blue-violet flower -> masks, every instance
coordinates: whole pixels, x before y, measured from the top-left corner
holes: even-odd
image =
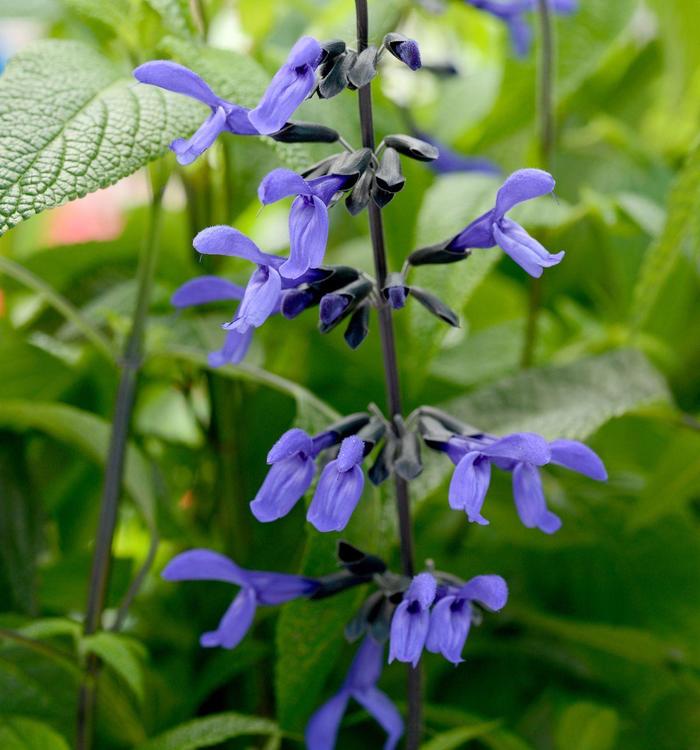
[[[430,623],[430,608],[435,599],[437,588],[436,579],[429,573],[421,573],[414,577],[401,602],[397,607],[392,618],[390,633],[390,644],[389,663],[395,660],[410,663],[415,667],[418,663],[428,635]]]

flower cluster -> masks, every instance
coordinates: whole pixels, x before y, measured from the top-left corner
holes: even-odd
[[[269,136],[281,141],[340,143],[344,148],[299,173],[275,168],[261,182],[257,193],[263,206],[291,197],[288,256],[265,253],[248,237],[230,226],[209,226],[194,237],[193,245],[200,254],[241,258],[254,266],[245,287],[211,274],[191,279],[176,291],[171,301],[178,308],[214,302],[237,301],[237,309],[223,327],[227,334],[222,348],[209,356],[212,367],[243,360],[255,330],[277,313],[290,320],[313,307],[319,307],[319,330],[325,334],[346,320],[345,340],[354,349],[367,337],[371,308],[380,309],[380,322],[413,299],[448,325],[459,325],[458,315],[430,291],[408,281],[412,269],[428,264],[447,264],[467,260],[474,250],[498,247],[533,278],[562,261],[564,252],[551,253],[507,214],[520,203],[553,193],[555,182],[549,172],[524,168],[508,176],[496,194],[493,207],[452,237],[409,253],[400,271],[387,271],[377,264],[377,279],[358,269],[324,263],[329,235],[329,210],[342,200],[351,216],[369,208],[376,225],[378,213],[405,187],[402,158],[435,164],[439,172],[472,167],[447,152],[441,157],[434,140],[419,133],[386,135],[379,144],[355,149],[336,131],[321,125],[288,121],[300,104],[311,95],[325,99],[368,86],[383,55],[390,54],[414,71],[422,66],[418,43],[398,33],[387,34],[379,49],[361,43],[356,51],[339,40],[321,43],[307,36],[297,42],[256,106],[250,110],[221,98],[195,73],[169,60],[146,63],[135,70],[137,80],[199,99],[212,113],[191,138],[177,140],[171,146],[181,164],[190,164],[223,133]],[[317,480],[305,517],[320,533],[345,530],[365,489],[364,460],[371,461],[366,475],[376,486],[393,476],[399,483],[412,481],[423,472],[422,446],[447,455],[455,466],[447,495],[450,507],[464,512],[471,523],[488,524],[482,513],[493,467],[512,474],[514,501],[523,525],[552,534],[562,522],[546,505],[539,470],[555,463],[602,482],[607,477],[602,461],[590,448],[574,440],[549,440],[527,431],[496,437],[434,408],[423,405],[404,418],[396,405],[387,417],[372,403],[365,412],[351,414],[314,435],[295,427],[284,433],[267,453],[268,473],[249,507],[256,519],[267,524],[288,515]],[[404,574],[392,572],[384,561],[345,542],[338,543],[339,570],[317,578],[243,569],[227,558],[208,549],[191,550],[175,557],[162,572],[167,581],[211,580],[228,582],[241,588],[214,631],[201,635],[202,646],[235,648],[251,626],[258,606],[278,605],[299,597],[320,600],[359,585],[374,587],[346,628],[347,639],[362,642],[338,692],[312,715],[305,734],[310,750],[333,748],[344,712],[351,698],[361,704],[387,732],[385,750],[395,748],[403,732],[403,721],[390,699],[377,687],[387,641],[389,662],[400,661],[416,667],[425,649],[459,665],[471,626],[481,621],[481,610],[500,611],[509,597],[505,581],[498,575],[479,575],[467,581],[428,565],[414,577],[412,565],[405,565]],[[471,4],[506,20],[520,49],[526,42],[522,14],[532,9],[534,0],[468,0]],[[554,0],[553,9],[563,12],[567,2]]]

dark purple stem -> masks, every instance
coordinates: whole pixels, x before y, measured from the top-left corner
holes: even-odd
[[[378,312],[388,406],[391,416],[402,415],[400,384],[392,315],[390,307],[381,303]],[[408,483],[396,475],[395,479],[397,512],[399,525],[401,556],[403,571],[407,576],[414,576],[413,541]],[[408,666],[408,713],[406,746],[408,750],[415,750],[419,747],[422,727],[421,712],[421,678],[420,667],[414,668]],[[381,210],[371,199],[368,208],[370,233],[373,251],[375,272],[379,288],[383,287],[387,274],[387,258]],[[359,106],[363,147],[374,149],[375,143],[372,106],[371,83],[358,90]],[[368,13],[367,0],[355,0],[356,13],[358,52],[362,52],[368,45]]]

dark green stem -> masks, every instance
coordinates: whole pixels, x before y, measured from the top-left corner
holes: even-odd
[[[380,304],[378,313],[388,406],[391,417],[402,414],[400,386],[392,313],[388,305]],[[414,565],[413,540],[408,483],[396,475],[395,482],[397,511],[403,572],[408,576],[414,576]],[[406,747],[410,750],[418,750],[422,731],[421,708],[421,676],[420,667],[415,668],[408,666],[408,714]],[[381,209],[371,200],[368,207],[370,233],[373,251],[375,272],[379,288],[383,287],[387,272],[387,258]],[[371,83],[358,90],[359,106],[363,147],[374,150],[375,144],[372,103]],[[357,30],[358,52],[362,52],[368,46],[368,13],[367,0],[355,0]]]
[[[553,163],[555,140],[554,86],[555,64],[555,52],[553,20],[550,4],[551,0],[537,0],[540,43],[539,48],[537,104],[539,119],[539,160],[541,168],[551,172]],[[538,325],[542,296],[542,277],[531,280],[530,286],[528,310],[521,365],[524,369],[532,365],[537,339]]]
[[[137,379],[143,356],[143,342],[156,264],[159,228],[163,191],[161,187],[153,196],[149,229],[139,263],[137,274],[138,291],[132,326],[122,359],[119,364],[121,372],[118,387],[107,458],[99,518],[90,579],[83,634],[90,635],[100,628],[107,592],[112,561],[112,548],[117,519],[129,430],[135,395]],[[77,731],[77,750],[89,750],[92,744],[94,719],[96,704],[96,683],[99,661],[93,654],[87,660],[78,702]]]

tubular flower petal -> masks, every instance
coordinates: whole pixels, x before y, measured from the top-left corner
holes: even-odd
[[[353,435],[342,440],[338,457],[325,467],[320,478],[312,501],[307,513],[307,520],[320,532],[339,531],[345,528],[361,496],[364,486],[364,475],[360,466],[364,456],[364,441]]]
[[[216,630],[205,633],[201,636],[200,642],[203,647],[218,647],[233,649],[243,638],[252,624],[257,606],[283,603],[295,598],[312,595],[320,585],[317,580],[291,575],[245,570],[223,555],[206,549],[195,549],[183,553],[173,558],[163,571],[163,578],[170,581],[195,580],[207,580],[222,581],[238,585],[241,589],[221,619]]]
[[[430,608],[434,601],[437,590],[437,585],[434,577],[428,573],[421,573],[414,578],[402,601],[395,610],[391,623],[389,663],[395,660],[410,663],[415,667],[418,663],[428,635],[430,620]]]
[[[366,637],[358,650],[340,690],[313,714],[307,725],[305,733],[306,745],[309,750],[331,750],[335,747],[340,724],[351,697],[363,706],[387,733],[387,739],[384,745],[384,750],[394,750],[403,734],[403,722],[398,711],[386,694],[379,690],[376,685],[381,673],[383,647],[375,642],[371,637]]]
[[[490,248],[497,245],[531,276],[538,277],[542,275],[543,269],[557,264],[564,258],[564,253],[551,254],[539,243],[527,234],[522,226],[505,217],[505,213],[518,204],[523,202],[552,192],[556,183],[549,173],[538,169],[525,169],[517,171],[508,177],[498,192],[494,208],[475,220],[449,242],[446,249],[456,252],[464,252],[472,248]]]
[[[311,92],[315,84],[315,70],[320,62],[322,51],[318,42],[310,37],[302,37],[293,47],[285,63],[274,76],[257,107],[250,112],[249,119],[261,134],[271,134],[280,130],[298,107]]]

